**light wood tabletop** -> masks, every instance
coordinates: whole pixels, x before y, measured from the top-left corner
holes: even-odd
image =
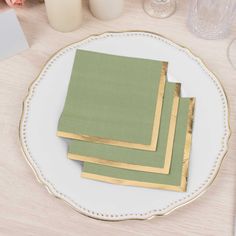
[[[227,47],[232,39],[236,36],[236,24],[232,32],[227,39],[211,41],[200,39],[189,32],[186,26],[188,7],[187,0],[179,1],[178,8],[174,15],[165,19],[155,19],[148,16],[143,10],[141,0],[126,0],[125,11],[120,18],[110,21],[100,21],[94,18],[89,11],[87,1],[84,2],[84,21],[80,29],[70,33],[61,33],[54,30],[48,25],[44,4],[32,0],[28,0],[23,8],[16,8],[17,15],[30,45],[30,49],[20,54],[0,62],[0,190],[0,236],[15,236],[28,235],[59,236],[120,235],[161,235],[165,236],[172,235],[182,236],[201,235],[226,236],[233,235],[236,193],[235,189],[236,165],[236,140],[235,136],[236,126],[236,71],[232,68],[227,59]],[[216,74],[223,85],[228,96],[231,112],[231,124],[232,134],[229,146],[229,150],[216,179],[206,193],[192,203],[185,206],[164,217],[159,217],[146,221],[138,221],[108,222],[91,219],[80,214],[72,209],[62,201],[51,196],[42,185],[38,183],[31,169],[23,158],[18,137],[18,128],[22,107],[22,102],[27,93],[28,87],[40,71],[44,64],[54,52],[70,43],[78,41],[92,34],[108,31],[122,31],[124,30],[142,30],[156,32],[188,48],[203,60],[209,69]],[[1,1],[0,11],[7,9],[6,5]]]

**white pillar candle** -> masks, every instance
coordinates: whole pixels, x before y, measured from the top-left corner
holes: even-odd
[[[55,29],[62,32],[67,32],[72,31],[78,28],[80,25],[82,21],[82,1],[80,0],[45,0],[46,9],[50,25]]]
[[[108,20],[113,19],[119,17],[122,13],[124,5],[124,0],[89,0],[90,9],[93,15],[99,19],[104,20]]]

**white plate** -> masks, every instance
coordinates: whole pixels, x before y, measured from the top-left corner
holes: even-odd
[[[219,169],[223,158],[227,150],[227,144],[230,133],[228,121],[228,106],[225,94],[219,82],[197,57],[193,56],[190,51],[158,35],[145,32],[122,32],[120,33],[106,33],[101,35],[93,36],[64,48],[54,55],[46,65],[30,89],[24,105],[20,128],[20,138],[25,156],[40,181],[56,196],[64,200],[80,212],[93,218],[108,220],[141,219],[146,219],[156,215],[164,215],[196,198],[205,191],[214,179]],[[81,162],[67,160],[67,144],[65,140],[56,136],[57,125],[59,117],[62,111],[66,94],[74,57],[76,49],[83,49],[125,56],[138,57],[169,61],[168,80],[182,83],[182,97],[196,97],[195,121],[193,131],[192,148],[190,160],[188,185],[187,192],[183,193],[170,191],[116,185],[80,178]]]

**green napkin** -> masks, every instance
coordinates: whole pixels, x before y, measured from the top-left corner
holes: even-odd
[[[155,151],[158,137],[163,96],[166,78],[167,63],[154,60],[117,56],[87,51],[79,50],[76,53],[71,78],[63,111],[58,124],[58,136],[75,139],[99,143],[103,143],[125,147]]]
[[[180,98],[175,137],[176,142],[174,144],[172,157],[171,166],[169,174],[163,174],[151,173],[139,171],[122,169],[108,166],[85,162],[83,168],[82,176],[86,178],[103,181],[111,183],[126,185],[141,186],[141,187],[158,188],[167,190],[184,191],[186,190],[186,185],[188,169],[191,141],[192,126],[194,103],[193,99],[184,98]]]
[[[145,171],[157,173],[163,173],[168,174],[169,172],[172,154],[174,139],[176,120],[178,109],[179,98],[180,84],[168,83],[167,81],[165,88],[164,98],[163,102],[159,135],[158,141],[157,145],[158,147],[156,151],[147,151],[127,148],[114,146],[105,144],[99,144],[75,140],[71,141],[69,145],[68,157],[73,160],[77,160],[106,165],[121,168]],[[179,141],[175,140],[177,142]]]

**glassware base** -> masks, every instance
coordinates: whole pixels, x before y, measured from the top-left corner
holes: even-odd
[[[143,7],[146,13],[151,16],[157,18],[166,18],[170,16],[175,12],[176,8],[176,2],[172,0],[161,1],[149,0],[144,0]]]
[[[188,23],[187,24],[188,28],[192,33],[201,38],[211,40],[218,39],[222,39],[229,35],[230,31],[229,32],[229,28],[225,28],[220,30],[215,27],[210,28],[212,27],[205,26],[196,21],[189,19]]]
[[[206,39],[220,39],[224,38],[229,35],[231,26],[236,12],[236,0],[225,0],[225,1],[219,0],[190,0],[190,6],[187,23],[189,30],[197,36]]]

